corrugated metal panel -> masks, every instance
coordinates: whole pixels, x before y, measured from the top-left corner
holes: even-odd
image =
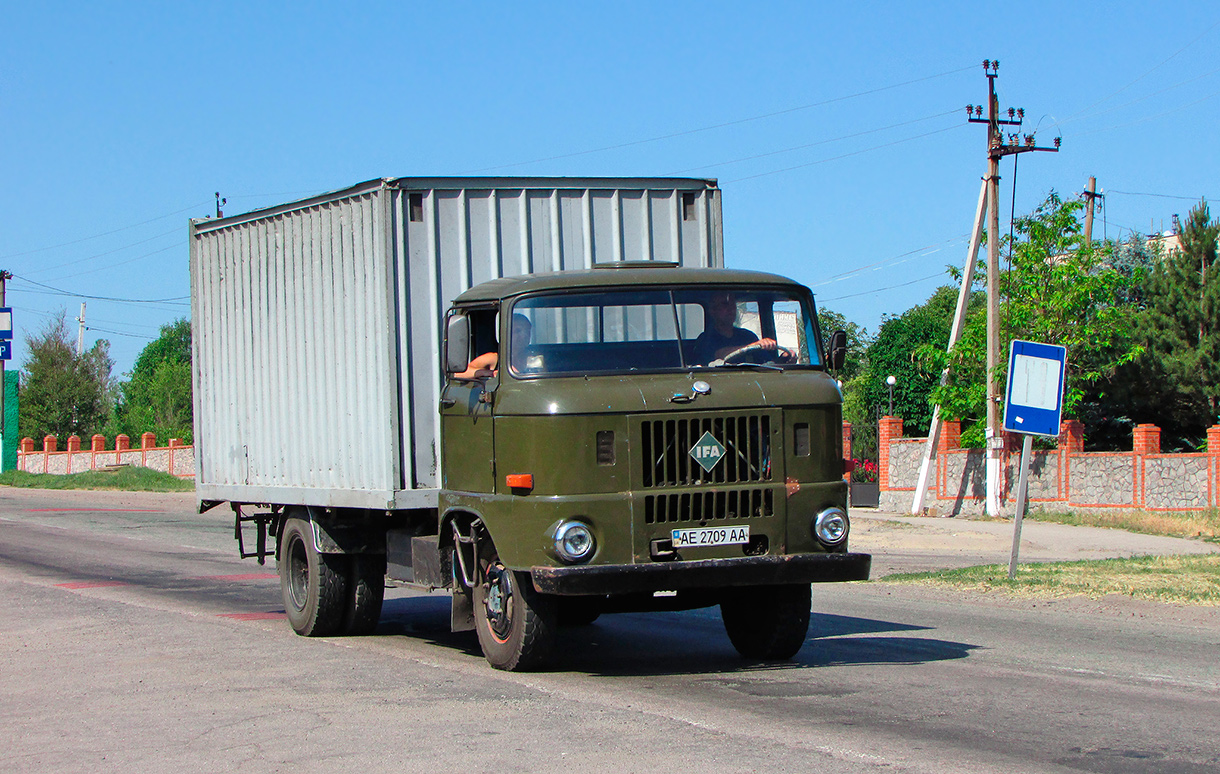
[[[441,323],[451,299],[475,284],[497,277],[585,268],[599,262],[657,260],[702,267],[723,267],[719,191],[711,181],[682,179],[402,178],[364,183],[342,191],[231,218],[192,223],[192,285],[195,362],[197,481],[201,498],[232,499],[243,490],[254,500],[273,492],[282,502],[379,507],[368,503],[414,502],[403,491],[433,488],[438,480]]]

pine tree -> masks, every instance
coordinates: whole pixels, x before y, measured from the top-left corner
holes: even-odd
[[[109,355],[109,341],[99,340],[79,357],[75,351],[75,345],[66,323],[66,313],[62,312],[40,332],[27,338],[28,358],[24,366],[19,388],[19,432],[22,437],[30,437],[40,441],[45,435],[54,435],[62,443],[71,435],[86,438],[99,431],[110,410],[113,389],[111,375],[113,362]]]
[[[1197,443],[1205,434],[1207,427],[1220,421],[1220,305],[1220,267],[1216,266],[1217,238],[1220,233],[1220,222],[1211,218],[1206,200],[1202,200],[1190,213],[1180,233],[1181,249],[1166,256],[1153,271],[1148,283],[1142,328],[1146,350],[1145,362],[1151,377],[1150,390],[1160,396],[1159,402],[1172,429]]]

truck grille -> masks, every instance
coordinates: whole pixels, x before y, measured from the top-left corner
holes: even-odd
[[[706,521],[725,519],[759,518],[773,515],[773,492],[769,489],[747,489],[738,491],[694,492],[649,495],[644,498],[644,518],[646,524],[679,522]]]
[[[643,487],[697,486],[710,484],[766,482],[772,481],[771,460],[771,418],[765,414],[649,420],[642,422]],[[708,432],[724,447],[724,456],[708,472],[690,456],[690,450]]]

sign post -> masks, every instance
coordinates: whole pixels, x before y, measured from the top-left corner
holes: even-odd
[[[1014,523],[1014,535],[1008,575],[1010,580],[1014,578],[1018,560],[1021,531],[1026,502],[1033,435],[1057,437],[1059,433],[1066,371],[1066,349],[1062,346],[1015,340],[1010,345],[1008,379],[1003,426],[1006,431],[1024,434],[1020,467]]]

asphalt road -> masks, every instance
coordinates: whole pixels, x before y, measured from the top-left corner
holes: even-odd
[[[6,772],[141,771],[214,772],[426,770],[487,772],[616,771],[1179,772],[1219,771],[1220,619],[1214,611],[1118,600],[1034,602],[872,583],[815,587],[812,637],[793,663],[765,666],[743,662],[728,643],[716,612],[605,616],[592,626],[563,630],[557,669],[541,674],[505,674],[488,668],[472,635],[448,633],[448,598],[391,590],[376,636],[314,640],[296,637],[283,620],[274,569],[237,559],[226,513],[194,514],[191,496],[0,490],[0,769]],[[919,526],[861,531],[862,544],[888,542],[882,562],[904,567],[899,533],[921,534]],[[927,564],[928,543],[916,541],[912,564]]]

